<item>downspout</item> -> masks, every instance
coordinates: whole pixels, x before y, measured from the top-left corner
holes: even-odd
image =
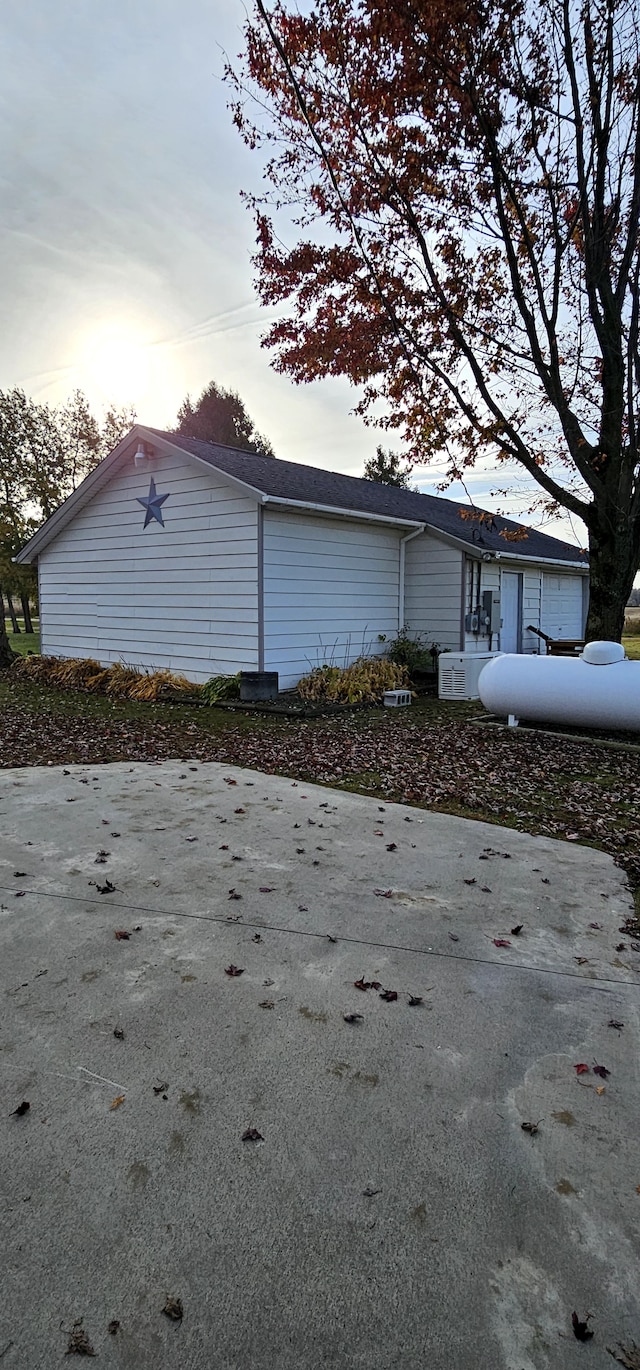
[[[405,607],[405,573],[406,555],[405,551],[407,543],[424,532],[427,525],[423,524],[401,538],[399,546],[400,550],[399,559],[399,597],[398,620],[398,633],[402,633],[404,627]]]

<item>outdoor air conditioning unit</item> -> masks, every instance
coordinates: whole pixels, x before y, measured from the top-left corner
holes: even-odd
[[[439,655],[439,699],[467,701],[479,698],[478,680],[483,667],[500,652],[458,653],[446,652]]]

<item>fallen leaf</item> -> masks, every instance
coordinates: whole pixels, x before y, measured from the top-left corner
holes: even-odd
[[[541,883],[547,884],[547,885],[551,883],[549,878],[543,877],[541,879]]]
[[[390,889],[386,890],[380,889],[374,889],[373,894],[378,897],[383,897],[389,899],[393,897],[393,891]]]
[[[363,1020],[363,1015],[359,1013],[351,1013],[343,1015],[344,1022],[351,1024],[355,1024]]]
[[[263,940],[262,937],[259,933],[255,933],[252,939],[253,943],[262,943]]]
[[[587,1313],[584,1321],[580,1320],[575,1310],[572,1314],[572,1324],[574,1335],[577,1340],[584,1342],[592,1338],[594,1334],[593,1330],[587,1326],[592,1314]]]
[[[15,891],[15,897],[24,897],[26,892],[23,890],[19,890],[21,891]]]
[[[459,936],[453,932],[449,932],[448,935],[450,940],[454,942],[458,942],[459,940]]]
[[[153,1091],[156,1096],[164,1093],[168,1088],[168,1083],[164,1082],[157,1086],[153,1086]]]
[[[589,1072],[589,1068],[588,1064],[584,1063],[578,1063],[574,1066],[577,1076]]]
[[[246,811],[241,807],[234,809],[234,814],[245,814]]]
[[[398,994],[396,991],[388,990],[382,990],[379,996],[383,1001],[388,1002],[395,1002],[398,998]]]
[[[355,987],[362,991],[365,991],[372,987],[372,983],[364,980],[364,977],[360,977],[360,979],[353,982]]]
[[[594,1063],[592,1072],[603,1079],[607,1079],[611,1073],[610,1070],[603,1065],[601,1065]]]
[[[611,1347],[607,1347],[608,1354],[627,1370],[640,1370],[640,1347],[636,1346],[636,1342],[632,1342],[626,1347],[621,1343],[617,1344],[617,1350]]]
[[[74,1354],[92,1356],[97,1355],[85,1332],[82,1324],[82,1320],[77,1320],[74,1324],[69,1336],[69,1342],[65,1355]]]
[[[110,855],[109,851],[102,849],[101,848],[98,852],[94,861],[94,864],[104,864]]]
[[[244,968],[239,968],[232,963],[227,967],[225,969],[225,974],[232,978],[241,976],[244,972]]]
[[[266,999],[258,1004],[260,1008],[270,1010],[274,1008],[274,1001]]]
[[[408,997],[408,1002],[409,1006],[413,1007],[421,1005],[423,1002],[423,997],[409,994]]]
[[[394,842],[388,843],[386,849],[391,852],[397,850],[397,844]]]
[[[608,1026],[614,1029],[621,1030],[624,1028],[624,1022],[612,1019],[608,1021]]]
[[[259,887],[259,892],[266,893],[273,892],[275,888],[276,887]]]
[[[17,1107],[16,1109],[12,1111],[12,1116],[16,1116],[20,1117],[25,1115],[29,1111],[30,1107],[30,1102],[23,1100]]]
[[[121,1325],[120,1321],[115,1319],[109,1322],[107,1330],[110,1335],[116,1335]]]
[[[264,1140],[262,1135],[256,1128],[252,1127],[247,1129],[242,1135],[242,1142],[250,1141],[255,1142]]]
[[[119,1040],[124,1040],[125,1034],[122,1028],[116,1027],[113,1031],[114,1037]]]
[[[575,956],[574,959],[578,965],[588,964],[588,958],[579,956]]]
[[[491,893],[492,891],[490,887],[482,886],[480,891],[487,893]]]
[[[237,785],[236,779],[229,777],[223,777],[224,782],[231,786]]]
[[[519,924],[510,929],[511,936],[519,936],[523,929],[524,924]]]
[[[221,844],[219,848],[219,850],[228,851],[229,849],[229,845],[227,844]]]
[[[476,884],[477,882],[475,878],[465,878],[464,881],[465,884],[471,886]]]
[[[597,1086],[595,1091],[598,1096],[604,1095],[605,1091],[605,1086],[599,1086],[598,1088]]]
[[[235,888],[231,888],[229,891],[228,898],[231,900],[240,900],[243,896],[237,892]]]
[[[174,1321],[181,1322],[183,1317],[183,1305],[180,1298],[174,1298],[167,1295],[165,1304],[161,1311],[165,1316]]]
[[[116,887],[108,878],[105,883],[106,884],[101,885],[96,882],[90,881],[89,884],[94,884],[99,893],[103,894],[108,893],[116,892]]]
[[[22,878],[27,877],[27,872],[23,871],[14,871],[14,878]]]
[[[371,1187],[367,1187],[362,1192],[364,1197],[373,1197],[382,1191],[379,1189],[375,1189]]]
[[[384,836],[384,834],[382,830],[374,830],[374,835],[382,837]]]
[[[125,1100],[125,1094],[120,1094],[114,1098],[110,1106],[110,1111],[113,1111],[119,1108]]]
[[[621,952],[626,950],[626,944],[624,943],[618,943],[620,944],[616,944],[615,949],[617,952]]]
[[[601,930],[602,926],[600,923],[596,922],[590,922],[589,924],[589,928],[595,930]]]
[[[308,911],[308,906],[298,905],[298,910],[299,912],[303,912]]]
[[[130,940],[130,934],[127,930],[121,929],[117,929],[114,933],[115,939],[120,941],[123,940]]]
[[[533,1136],[537,1134],[539,1130],[539,1123],[526,1122],[526,1121],[521,1124],[521,1129]]]
[[[501,948],[507,948],[511,946],[510,940],[503,938],[494,938],[493,943],[496,947]]]

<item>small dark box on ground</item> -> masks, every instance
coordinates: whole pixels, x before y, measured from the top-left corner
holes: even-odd
[[[277,699],[279,691],[279,672],[240,672],[240,701],[248,702]]]

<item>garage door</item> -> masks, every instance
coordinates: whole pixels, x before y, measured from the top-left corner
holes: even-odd
[[[543,579],[543,593],[541,627],[544,632],[554,638],[569,639],[582,637],[583,629],[583,576],[553,575],[545,573]]]

